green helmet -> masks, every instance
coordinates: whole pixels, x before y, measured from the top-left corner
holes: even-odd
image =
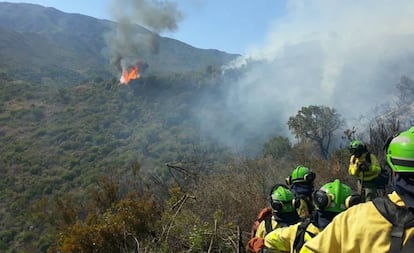
[[[387,148],[387,152],[386,159],[388,164],[392,169],[393,171],[398,172],[414,172],[414,127],[411,127],[409,130],[402,132],[398,135],[392,139]]]
[[[272,188],[270,196],[270,202],[273,210],[277,212],[291,212],[295,211],[295,209],[293,205],[294,196],[287,186],[279,184],[278,184],[273,187]]]
[[[291,185],[295,183],[313,183],[314,180],[316,176],[314,172],[313,172],[308,168],[304,166],[300,165],[293,170],[292,175],[287,178],[286,179],[286,183],[289,185]]]
[[[334,212],[338,213],[343,211],[351,206],[361,202],[361,199],[359,195],[355,195],[351,194],[352,190],[348,185],[341,183],[339,179],[337,179],[334,181],[326,184],[322,186],[319,190],[314,193],[314,200],[316,208],[319,210]]]
[[[359,153],[362,154],[363,152],[367,152],[367,148],[365,144],[362,142],[358,140],[354,140],[353,142],[352,140],[349,146],[349,150],[351,154]]]

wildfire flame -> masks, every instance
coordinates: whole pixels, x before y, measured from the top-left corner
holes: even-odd
[[[129,82],[133,79],[138,79],[140,76],[139,71],[139,67],[136,65],[128,69],[124,70],[123,69],[122,75],[120,79],[120,84],[128,85]]]

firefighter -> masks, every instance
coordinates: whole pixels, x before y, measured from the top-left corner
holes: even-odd
[[[288,188],[288,187],[282,184],[277,184],[273,186],[270,192],[269,199],[273,212],[273,215],[271,220],[272,226],[272,230],[278,227],[282,227],[291,225],[297,223],[300,219],[295,209],[294,204],[294,196],[292,192]],[[266,220],[263,220],[260,224],[256,232],[256,237],[264,238],[266,234],[270,231],[266,231]]]
[[[294,196],[287,186],[282,184],[275,184],[271,189],[269,196],[269,200],[271,207],[271,215],[262,220],[258,226],[253,237],[249,240],[246,246],[246,252],[251,253],[256,253],[264,251],[264,239],[266,235],[275,229],[279,227],[283,227],[291,225],[296,224],[300,219],[298,215],[294,206]]]
[[[309,217],[312,212],[314,208],[313,203],[312,196],[314,189],[314,181],[316,177],[315,173],[308,168],[302,165],[298,165],[292,172],[290,176],[286,179],[286,183],[294,194],[295,196],[295,200],[298,214],[302,218]]]
[[[341,183],[339,179],[337,179],[332,182],[327,183],[314,193],[313,197],[315,205],[315,210],[310,217],[301,222],[291,226],[282,228],[278,228],[268,234],[265,238],[265,245],[267,249],[291,252],[298,252],[305,242],[311,239],[327,226],[336,215],[353,205],[360,203],[361,199],[360,194],[352,194],[352,190],[348,185]]]
[[[413,212],[414,206],[414,127],[411,128],[399,134],[391,139],[385,146],[387,163],[392,170],[394,175],[393,180],[395,190],[386,196],[376,198],[371,201],[357,205],[337,215],[329,225],[313,239],[306,242],[300,252],[302,253],[311,252],[324,252],[328,253],[333,252],[341,253],[350,252],[357,253],[361,252],[365,253],[370,252],[380,253],[387,252],[414,252],[414,216]]]
[[[355,140],[350,143],[349,148],[351,155],[348,172],[352,176],[358,178],[357,183],[358,191],[360,192],[364,202],[369,201],[377,197],[377,185],[376,181],[381,171],[380,165],[376,156],[368,151],[367,146],[362,142],[358,140]]]

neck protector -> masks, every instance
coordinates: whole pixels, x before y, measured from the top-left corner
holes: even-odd
[[[295,197],[302,198],[311,197],[314,190],[314,188],[312,184],[302,183],[296,183],[291,186],[292,193],[293,192],[295,196]]]
[[[335,212],[323,211],[318,210],[313,213],[313,219],[312,223],[316,226],[321,230],[323,230],[332,220],[338,213]]]
[[[274,213],[274,217],[278,224],[280,224],[281,227],[292,225],[297,223],[298,221],[299,223],[300,218],[295,210],[294,212],[290,212],[282,213],[276,212]]]
[[[394,178],[394,182],[395,190],[404,202],[407,208],[414,208],[414,175],[411,173],[396,173],[395,177]]]

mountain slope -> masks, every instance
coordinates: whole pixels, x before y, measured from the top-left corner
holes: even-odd
[[[99,78],[118,77],[119,73],[115,67],[111,65],[110,52],[112,45],[108,45],[109,41],[116,35],[117,23],[106,20],[102,20],[78,14],[68,14],[52,8],[46,8],[38,5],[28,4],[7,3],[3,2],[0,6],[0,71],[11,73],[11,76],[37,82],[56,81],[67,83],[78,82],[90,78],[101,77]],[[209,66],[219,66],[234,59],[239,55],[229,54],[216,50],[210,50],[198,49],[174,39],[155,36],[159,44],[157,52],[146,55],[144,60],[149,66],[147,73],[172,72],[182,72],[204,70]],[[150,37],[154,35],[142,27],[137,25],[133,26],[131,38],[135,38],[139,35]],[[25,68],[28,64],[31,68]]]

